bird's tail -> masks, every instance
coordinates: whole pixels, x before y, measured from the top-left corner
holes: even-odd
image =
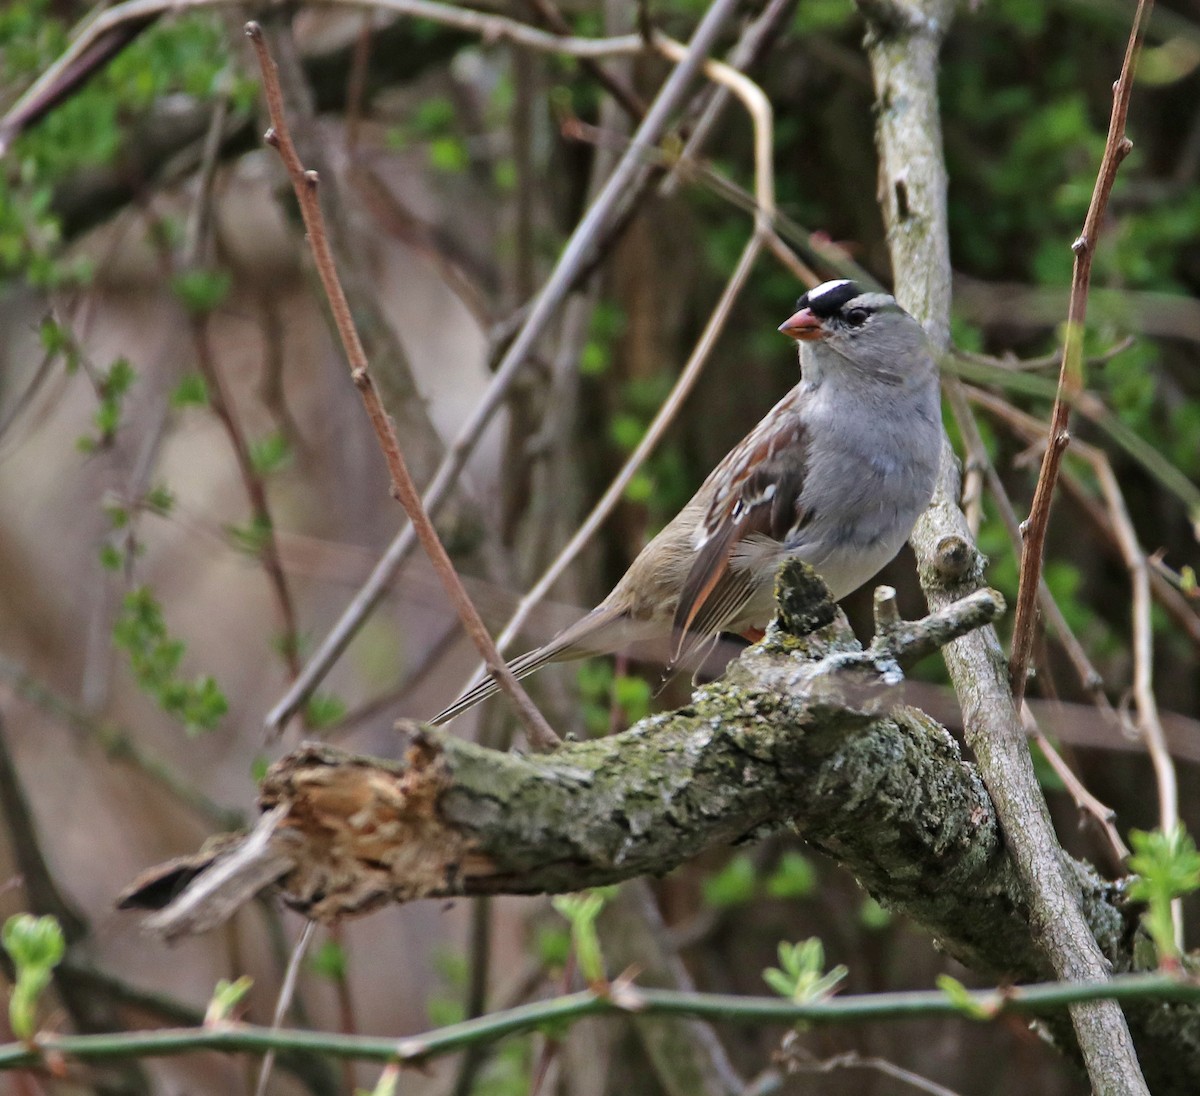
[[[508,667],[517,679],[522,679],[551,661],[562,661],[609,653],[622,647],[630,630],[625,616],[602,604],[543,646],[527,653],[510,662]],[[440,726],[500,691],[494,678],[488,675],[470,686],[450,705],[428,722],[433,726]]]
[[[433,726],[441,726],[498,692],[500,688],[494,677],[487,673],[483,678],[467,688],[454,702],[427,722]],[[562,658],[567,646],[556,640],[509,663],[509,669],[519,681],[555,658]]]

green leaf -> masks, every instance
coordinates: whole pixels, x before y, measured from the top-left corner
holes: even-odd
[[[250,444],[250,457],[251,463],[260,476],[267,476],[282,469],[290,462],[292,455],[290,444],[282,432],[276,431]]]
[[[175,500],[174,493],[165,485],[160,484],[152,488],[145,496],[143,501],[146,509],[161,516],[167,516],[174,506]]]
[[[341,698],[331,693],[322,693],[318,692],[311,696],[305,707],[305,716],[308,726],[314,730],[324,729],[335,724],[346,714],[346,704]]]
[[[104,569],[115,572],[120,570],[124,561],[124,556],[112,543],[102,543],[99,553],[100,564]]]
[[[654,497],[655,489],[655,480],[642,469],[632,477],[624,492],[624,496],[627,501],[637,504],[646,504]]]
[[[777,948],[781,967],[764,969],[763,976],[769,987],[798,1004],[813,1002],[828,998],[849,973],[845,966],[839,965],[824,974],[824,950],[821,941],[814,937],[799,943],[780,942]]]
[[[458,137],[447,136],[433,140],[428,147],[428,157],[431,168],[448,173],[463,173],[469,164],[469,156],[465,145]]]
[[[535,939],[535,949],[542,966],[549,970],[557,970],[564,967],[569,957],[571,945],[570,931],[554,926],[542,926],[538,929]]]
[[[937,976],[936,984],[946,995],[954,1007],[966,1017],[976,1020],[989,1020],[993,1018],[994,1011],[976,1001],[964,985],[953,977],[947,974]]]
[[[1169,966],[1178,963],[1179,951],[1175,935],[1171,906],[1174,900],[1200,888],[1200,856],[1191,837],[1180,822],[1169,835],[1157,830],[1148,832],[1132,829],[1129,838],[1134,851],[1129,861],[1130,869],[1138,876],[1129,884],[1128,893],[1134,900],[1146,902],[1148,906],[1144,921],[1158,952],[1160,963]]]
[[[190,406],[206,406],[208,402],[208,395],[206,383],[200,373],[189,373],[180,380],[172,393],[170,401],[173,408],[180,409]]]
[[[627,720],[631,723],[646,717],[649,713],[653,695],[653,689],[649,682],[642,678],[626,675],[618,675],[613,682],[613,698],[624,713]]]
[[[315,974],[332,982],[341,982],[347,975],[347,958],[344,950],[336,940],[327,939],[313,952],[308,961],[309,967]]]
[[[18,914],[9,918],[0,932],[0,942],[15,966],[15,978],[9,1004],[10,1025],[14,1034],[21,1040],[29,1040],[35,1035],[37,1024],[37,1009],[40,997],[49,984],[54,969],[65,955],[66,941],[59,923],[51,916],[36,917],[30,914]]]
[[[128,654],[132,672],[140,687],[155,698],[164,711],[182,721],[189,734],[214,728],[228,710],[227,699],[211,676],[204,675],[189,683],[180,679],[177,672],[185,651],[184,643],[169,636],[159,603],[149,588],[143,586],[130,591],[126,596],[113,627],[113,642]]]
[[[595,377],[603,375],[608,369],[610,364],[610,356],[606,347],[597,341],[590,341],[584,346],[579,363],[579,373],[584,376]]]
[[[816,873],[810,861],[800,853],[795,851],[788,851],[781,857],[774,870],[766,880],[766,890],[768,895],[774,898],[782,899],[807,897],[813,893],[816,885]]]
[[[428,98],[420,103],[413,115],[410,123],[414,131],[425,139],[444,135],[452,129],[455,121],[455,111],[453,103],[447,96]]]
[[[227,1021],[253,986],[253,978],[244,975],[233,981],[221,979],[217,982],[205,1014],[205,1026],[213,1026]]]
[[[220,306],[228,295],[232,286],[232,279],[229,273],[223,270],[192,269],[178,274],[172,279],[170,284],[172,291],[187,311],[196,316],[206,315]]]
[[[869,895],[863,902],[859,911],[859,920],[864,927],[872,931],[879,931],[887,927],[892,922],[892,914]]]
[[[709,906],[715,908],[727,908],[748,902],[754,898],[757,885],[757,875],[753,862],[747,854],[739,853],[731,858],[720,871],[704,880],[702,884],[703,901]]]
[[[589,889],[578,894],[559,895],[552,898],[552,905],[570,924],[572,942],[580,971],[589,985],[598,985],[606,982],[600,943],[595,923],[601,911],[617,890],[616,886]]]
[[[235,548],[250,555],[259,555],[268,542],[271,535],[271,528],[264,518],[256,515],[252,521],[245,525],[230,524],[224,528]]]

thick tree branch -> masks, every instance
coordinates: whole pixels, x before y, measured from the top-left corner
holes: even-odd
[[[643,721],[623,735],[567,745],[550,759],[506,754],[415,727],[402,762],[383,762],[313,745],[277,762],[262,787],[262,818],[254,831],[142,881],[125,904],[158,906],[184,885],[186,890],[151,922],[167,936],[210,928],[271,879],[281,880],[285,900],[315,919],[331,921],[396,900],[464,894],[561,892],[668,870],[713,844],[735,841],[790,821],[815,843],[849,860],[868,885],[883,888],[892,874],[913,880],[913,889],[886,887],[899,904],[924,903],[931,886],[912,877],[911,850],[919,832],[936,832],[942,862],[934,869],[957,894],[997,856],[992,836],[980,848],[969,831],[991,815],[985,792],[946,734],[919,713],[899,708],[888,716],[872,709],[900,698],[891,691],[900,661],[927,651],[932,633],[942,642],[993,618],[1003,606],[997,594],[984,590],[915,625],[894,626],[864,652],[842,625],[796,641],[793,634],[829,624],[833,611],[804,583],[783,587],[784,625],[738,661],[724,680],[697,691],[692,707]],[[881,774],[879,761],[905,754],[906,764]],[[937,922],[953,936],[947,914],[928,911],[919,917]],[[957,763],[957,777],[938,776],[947,761]]]

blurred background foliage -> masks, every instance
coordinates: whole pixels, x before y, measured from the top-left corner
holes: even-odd
[[[246,276],[216,247],[198,266],[182,263],[188,204],[158,201],[192,187],[214,109],[224,112],[219,158],[225,170],[258,153],[259,95],[237,23],[225,10],[180,15],[149,25],[96,76],[17,139],[0,166],[0,295],[9,336],[95,398],[84,431],[59,439],[61,476],[89,467],[145,426],[146,363],[95,359],[69,318],[105,279],[103,253],[87,241],[114,222],[143,238],[173,272],[163,283],[190,323],[246,311]],[[369,33],[342,11],[296,27],[306,71],[329,141],[343,142],[349,116],[368,122],[347,154],[404,177],[398,203],[415,187],[422,255],[434,254],[485,336],[531,296],[584,208],[597,164],[621,149],[630,128],[588,69],[576,61],[523,53],[422,21],[378,19]],[[1161,560],[1176,606],[1153,614],[1157,697],[1176,725],[1185,821],[1200,825],[1193,775],[1200,758],[1200,625],[1195,624],[1200,423],[1200,25],[1194,5],[1178,0],[1156,5],[1128,125],[1135,149],[1119,173],[1093,276],[1087,385],[1099,414],[1074,416],[1075,434],[1108,453],[1143,550]],[[1091,194],[1132,6],[1122,0],[997,0],[963,5],[944,49],[941,85],[956,288],[953,333],[958,349],[979,354],[966,378],[1026,413],[1047,418],[1076,237]],[[496,623],[639,441],[687,355],[751,227],[746,204],[695,178],[674,197],[647,197],[593,279],[586,336],[573,360],[564,449],[552,455],[573,477],[551,504],[558,525],[543,522],[527,443],[547,415],[547,350],[509,406],[510,433],[497,479],[505,560],[487,616]],[[939,970],[966,974],[797,841],[776,837],[749,851],[716,851],[657,886],[661,907],[696,980],[706,988],[758,993],[779,941],[819,935],[855,990],[930,984]],[[187,532],[204,516],[176,504],[175,483],[150,475],[136,499],[96,492],[90,503],[103,519],[74,582],[117,582],[122,597],[107,630],[125,660],[117,670],[157,705],[120,718],[158,720],[172,733],[210,729],[239,767],[201,769],[199,793],[221,804],[248,805],[264,761],[255,723],[275,694],[290,641],[273,625],[247,637],[241,660],[271,665],[265,685],[210,674],[198,634],[173,634],[187,588],[154,581],[163,559],[140,533],[147,514]],[[885,285],[889,278],[875,183],[872,86],[860,45],[864,26],[848,0],[799,0],[765,61],[753,71],[774,104],[778,201],[792,244],[831,243]],[[699,387],[663,445],[640,473],[565,600],[593,603],[716,461],[796,379],[794,353],[774,331],[803,288],[786,269],[763,258]],[[1132,668],[1129,575],[1085,503],[1100,498],[1091,469],[1067,457],[1084,502],[1064,492],[1052,523],[1046,580],[1118,711],[1127,709]],[[824,1032],[804,1037],[818,1058],[849,1047],[886,1056],[966,1093],[1085,1091],[1076,1075],[1020,1029],[932,1027],[914,1023],[866,1032]],[[1156,823],[1153,778],[1146,758],[1088,705],[1088,690],[1051,637],[1038,655],[1037,695],[1065,702],[1044,721],[1124,827]],[[412,711],[404,673],[426,664],[444,700],[458,679],[425,657],[402,610],[370,634],[375,657],[353,648],[359,674],[311,703],[309,729],[353,729]],[[659,696],[656,670],[588,663],[560,680],[558,719],[585,734],[604,734],[686,694],[686,681]],[[60,54],[88,6],[68,0],[12,0],[0,10],[0,104],[9,103]],[[666,1091],[627,1031],[587,1029],[593,1050],[566,1050],[554,1082],[564,1092]],[[432,1024],[462,1016],[472,980],[459,929],[429,925],[412,930],[425,954],[412,994]],[[254,434],[250,462],[275,499],[330,462],[327,434],[300,431],[284,417]],[[520,959],[559,986],[569,965],[563,927],[532,901],[497,911],[497,962]],[[978,418],[988,457],[1023,517],[1037,472],[1026,439],[984,409]],[[527,1092],[553,1041],[514,1043],[489,1056],[467,1090],[481,1094]],[[20,449],[49,397],[14,367],[0,381],[0,461]],[[732,106],[706,150],[710,169],[749,192],[751,129]],[[311,973],[338,988],[340,1017],[376,974],[369,956],[327,941]],[[1017,558],[993,498],[983,497],[979,534],[993,584],[1015,599]],[[190,360],[169,371],[170,430],[212,412],[211,393]],[[207,527],[215,551],[261,560],[271,527],[248,514]],[[561,12],[577,35],[632,27],[632,4],[563,3]],[[895,1092],[897,1082],[874,1072],[792,1077],[787,1092]],[[1102,847],[1051,780],[1051,801],[1070,847],[1103,863]],[[727,1044],[747,1075],[766,1064],[778,1033],[737,1030]],[[300,606],[303,654],[349,595],[336,582],[333,597]],[[372,518],[319,535],[380,550],[395,519]],[[704,3],[649,4],[654,24],[685,38]],[[659,60],[611,65],[647,101],[665,72]],[[908,554],[887,571],[909,616],[922,610]],[[936,658],[917,670],[949,726],[957,719]],[[79,684],[53,651],[45,675],[68,697]],[[606,1046],[604,1077],[593,1084],[570,1070]],[[855,627],[869,627],[869,590],[847,603]],[[584,142],[563,134],[571,120],[599,128]],[[440,367],[409,348],[416,380]],[[1010,1064],[994,1073],[971,1064],[986,1052]],[[193,746],[163,746],[190,773]],[[464,551],[463,570],[482,577],[481,554]],[[451,522],[446,535],[466,548],[478,541]],[[145,976],[173,992],[168,965]],[[92,909],[101,939],[121,931]],[[252,1006],[270,1015],[270,960],[262,999]],[[535,6],[516,3],[504,12],[531,20]],[[23,651],[15,626],[3,640]],[[441,1074],[420,1091],[445,1090]]]

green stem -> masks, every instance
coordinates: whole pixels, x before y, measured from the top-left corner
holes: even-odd
[[[264,1053],[271,1050],[299,1050],[338,1057],[378,1061],[421,1061],[515,1033],[588,1016],[635,1012],[639,1015],[681,1015],[748,1024],[843,1023],[931,1016],[963,1016],[964,1006],[940,991],[896,992],[840,997],[799,1005],[778,997],[750,997],[627,987],[617,993],[618,1001],[586,991],[525,1005],[416,1036],[394,1039],[238,1025],[207,1029],[174,1029],[102,1035],[40,1035],[32,1046],[18,1042],[0,1046],[0,1070],[37,1066],[45,1056],[61,1056],[85,1062],[130,1057],[157,1057],[205,1051]],[[1173,1000],[1200,1004],[1200,983],[1164,973],[1123,975],[1101,984],[1044,983],[1012,988],[970,991],[970,1005],[991,1015],[1039,1013],[1087,1000]]]

